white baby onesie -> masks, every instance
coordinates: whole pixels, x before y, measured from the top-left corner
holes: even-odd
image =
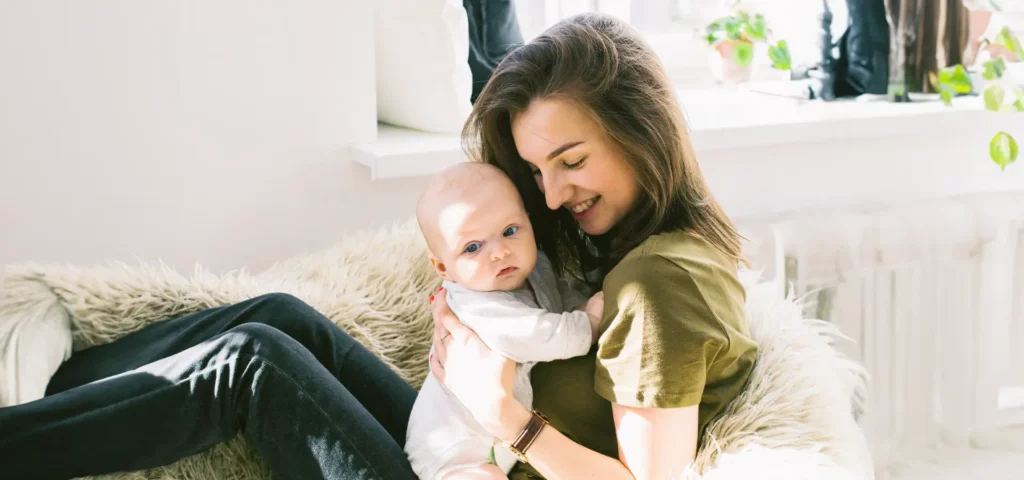
[[[530,287],[508,292],[475,292],[451,282],[444,282],[449,306],[462,322],[474,330],[489,347],[517,363],[514,391],[515,398],[526,408],[532,408],[533,394],[530,382],[530,369],[538,362],[570,358],[588,353],[592,343],[591,323],[586,312],[569,310],[585,303],[587,299],[555,276],[549,259],[542,253],[538,253],[537,265],[527,280]],[[415,401],[407,431],[406,451],[414,471],[421,480],[435,480],[458,468],[487,463],[493,446],[497,465],[508,473],[518,459],[504,444],[487,433],[456,398],[432,375],[428,375]]]

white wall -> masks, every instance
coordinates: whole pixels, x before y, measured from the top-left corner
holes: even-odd
[[[421,179],[371,183],[367,172],[348,161],[346,145],[375,138],[372,3],[359,0],[295,0],[287,2],[237,0],[164,2],[155,0],[61,1],[9,0],[0,5],[0,265],[24,261],[89,263],[109,259],[162,259],[181,268],[200,262],[219,270],[244,266],[259,268],[288,255],[328,244],[343,231],[387,223],[410,214]]]
[[[0,265],[24,261],[90,263],[110,259],[161,259],[184,269],[198,262],[219,270],[244,266],[256,270],[287,256],[329,244],[343,233],[410,217],[424,178],[370,182],[368,171],[347,159],[347,145],[374,139],[375,114],[372,47],[372,4],[356,0],[243,1],[69,0],[5,0],[0,7]],[[986,159],[987,141],[997,128],[1016,133],[1022,131],[1019,117],[1002,117],[996,125],[950,125],[945,131],[869,142],[851,140],[714,151],[700,157],[709,181],[728,212],[741,220],[824,206],[838,208],[973,192],[1024,188],[1024,164],[1002,174]]]

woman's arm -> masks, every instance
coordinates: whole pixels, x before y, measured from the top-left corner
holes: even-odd
[[[630,407],[612,403],[612,407],[619,447],[619,456],[621,460],[637,479],[679,479],[683,470],[695,459],[698,436],[698,406],[662,409]]]
[[[693,457],[697,439],[697,406],[671,409],[633,408],[612,404],[619,446],[619,459],[611,458],[577,444],[550,426],[545,427],[527,453],[530,463],[550,480],[586,478],[617,479],[654,479],[677,478]],[[506,442],[514,440],[528,423],[531,414],[513,398],[512,392],[515,364],[488,349],[472,330],[461,323],[448,308],[443,295],[437,295],[433,305],[435,322],[434,347],[436,355],[430,359],[432,372],[470,411],[491,434]]]
[[[590,450],[574,442],[550,426],[544,428],[527,453],[530,463],[549,480],[588,478],[653,480],[678,479],[685,468],[695,457],[698,423],[697,406],[671,409],[635,408],[612,404],[619,449],[619,459],[614,459]]]

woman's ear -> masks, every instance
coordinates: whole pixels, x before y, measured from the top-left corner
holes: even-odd
[[[431,265],[435,270],[440,277],[445,280],[449,280],[446,265],[438,258],[432,254],[427,254]]]

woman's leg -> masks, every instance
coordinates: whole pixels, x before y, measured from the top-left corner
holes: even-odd
[[[175,354],[213,338],[237,326],[256,323],[271,326],[303,345],[384,427],[400,445],[404,445],[408,419],[416,396],[416,391],[361,345],[319,312],[293,296],[279,293],[266,295],[232,305],[204,310],[152,325],[109,344],[95,347],[73,354],[55,373],[47,388],[47,396],[104,378],[126,372]]]
[[[246,323],[163,359],[22,405],[0,409],[0,462],[4,475],[11,478],[59,478],[155,467],[201,451],[240,432],[259,450],[279,478],[384,479],[415,479],[401,446],[365,407],[373,403],[359,399],[303,345],[282,331],[260,323]],[[332,365],[340,371],[380,368],[352,363]],[[386,385],[395,383],[397,376],[387,370],[388,377],[371,379]],[[352,385],[363,390],[380,388]],[[409,392],[382,392],[402,395]]]

